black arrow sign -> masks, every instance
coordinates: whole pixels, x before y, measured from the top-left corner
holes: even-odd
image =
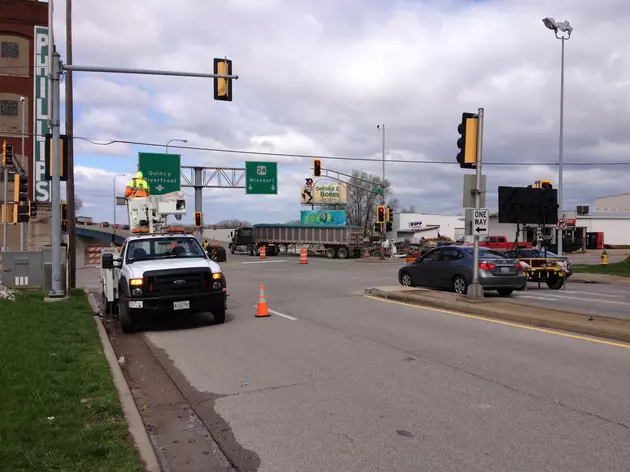
[[[481,232],[485,231],[485,228],[483,228],[477,227],[476,230],[476,232],[480,233]]]

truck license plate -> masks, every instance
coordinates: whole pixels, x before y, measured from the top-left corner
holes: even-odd
[[[177,301],[173,303],[173,306],[174,310],[190,309],[190,305],[189,301]]]

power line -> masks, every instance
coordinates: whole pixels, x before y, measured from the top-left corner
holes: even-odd
[[[330,160],[345,161],[351,162],[355,161],[364,162],[382,162],[382,158],[371,158],[340,156],[327,156],[287,153],[280,153],[257,151],[251,151],[191,146],[174,145],[172,143],[169,148],[176,149],[226,153],[233,154],[254,155],[272,157],[292,157],[296,158]],[[117,139],[107,140],[100,138],[90,138],[79,136],[73,136],[73,138],[82,140],[98,146],[108,146],[114,144],[124,144],[138,146],[165,148],[166,144],[162,143],[154,143],[138,141]],[[386,159],[386,163],[415,164],[452,165],[459,165],[455,159],[447,161],[437,160],[416,160],[394,159]],[[555,167],[559,165],[557,162],[552,163],[540,162],[484,162],[484,165],[521,167],[524,166],[542,166]],[[568,166],[595,166],[599,167],[622,166],[630,166],[630,161],[620,162],[564,162],[563,165]],[[45,136],[34,133],[25,133],[25,135],[33,137],[40,137]],[[14,133],[15,137],[21,137],[20,133]],[[101,143],[95,141],[106,141]]]

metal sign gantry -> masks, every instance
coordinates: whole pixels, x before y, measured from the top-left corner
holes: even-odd
[[[204,188],[245,188],[245,168],[227,167],[181,166],[181,187]]]

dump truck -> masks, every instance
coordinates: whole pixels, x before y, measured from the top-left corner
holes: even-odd
[[[282,250],[287,251],[292,247],[305,246],[322,249],[328,259],[336,258],[345,259],[361,256],[362,236],[362,230],[359,226],[337,225],[280,224],[256,224],[252,226],[238,228],[230,233],[232,239],[228,247],[233,255],[238,249],[244,249],[249,254],[253,256],[259,255],[262,247],[266,247],[266,255],[275,256]]]

